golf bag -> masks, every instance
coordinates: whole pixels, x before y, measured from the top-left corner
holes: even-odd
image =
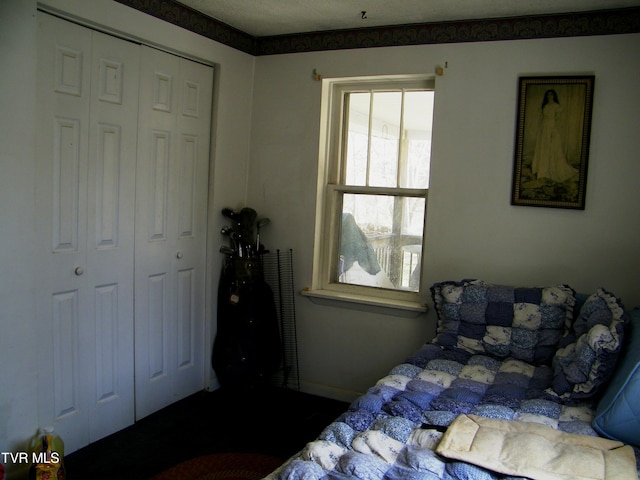
[[[282,350],[276,308],[272,291],[268,284],[264,281],[260,264],[260,255],[265,251],[259,240],[259,229],[269,223],[268,219],[256,220],[256,210],[244,207],[239,213],[228,209],[223,209],[222,213],[233,221],[233,226],[223,228],[221,233],[230,237],[230,246],[221,246],[221,252],[227,255],[221,274],[218,295],[217,332],[212,355],[212,366],[221,385],[233,388],[251,388],[267,384],[270,376],[281,366]]]

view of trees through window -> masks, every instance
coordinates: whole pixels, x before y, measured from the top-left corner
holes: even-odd
[[[376,91],[347,92],[344,103],[345,139],[342,148],[343,155],[342,188],[342,223],[338,282],[399,290],[418,291],[419,287],[427,190],[429,181],[433,100],[433,90],[410,90]]]

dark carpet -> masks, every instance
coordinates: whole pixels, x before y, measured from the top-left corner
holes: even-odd
[[[326,425],[339,416],[347,407],[346,403],[285,389],[268,387],[262,389],[243,392],[219,390],[215,392],[200,392],[174,404],[139,421],[134,425],[64,457],[68,479],[111,479],[130,480],[147,479],[185,461],[216,453],[251,453],[269,456],[284,461],[319,435]]]
[[[266,455],[247,453],[221,453],[208,455],[185,461],[155,476],[150,480],[259,480],[263,478],[282,464],[282,459]]]

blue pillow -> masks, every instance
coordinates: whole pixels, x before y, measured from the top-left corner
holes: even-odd
[[[594,429],[602,435],[640,448],[640,392],[640,308],[637,308],[630,312],[631,320],[630,333],[618,366],[598,405],[593,423]]]

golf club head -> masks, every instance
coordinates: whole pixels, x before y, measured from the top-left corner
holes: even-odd
[[[241,209],[239,216],[240,216],[243,223],[252,224],[254,223],[257,216],[257,212],[254,209],[247,207]]]
[[[227,217],[232,219],[237,220],[238,214],[238,213],[229,208],[223,208],[222,210],[222,214]]]
[[[271,222],[272,221],[268,218],[263,218],[257,221],[257,228],[259,229],[270,224]]]

